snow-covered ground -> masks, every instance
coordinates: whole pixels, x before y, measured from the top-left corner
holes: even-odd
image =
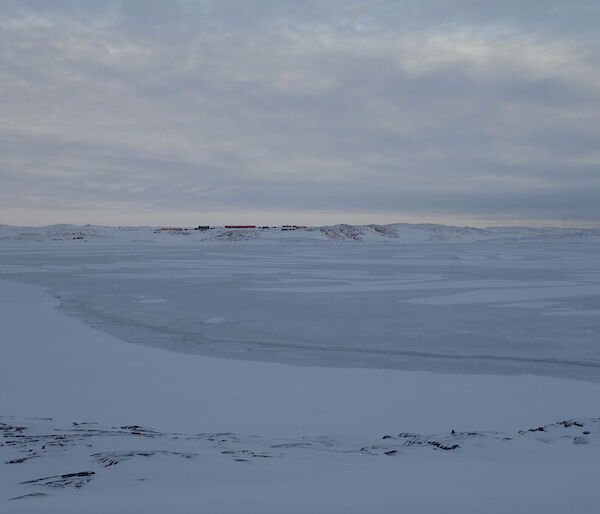
[[[260,232],[260,239],[244,240],[194,232],[187,236],[158,233],[146,228],[126,230],[92,227],[0,228],[0,239],[0,510],[4,512],[181,512],[242,513],[487,512],[596,512],[600,498],[595,471],[600,453],[600,323],[600,247],[593,233],[526,229],[485,229],[503,235],[484,239],[477,229],[393,225],[397,234],[420,234],[416,240],[386,235],[374,240],[364,226],[362,240],[332,238],[326,230]]]

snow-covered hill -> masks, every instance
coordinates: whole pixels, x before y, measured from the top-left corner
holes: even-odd
[[[600,241],[600,228],[515,227],[495,227],[481,228],[450,226],[446,225],[394,223],[385,225],[354,225],[344,224],[309,227],[302,229],[285,231],[280,228],[232,229],[217,227],[205,231],[189,229],[165,231],[161,231],[159,227],[110,227],[91,225],[82,226],[65,224],[42,227],[20,227],[0,225],[0,242],[84,241],[131,242],[150,242],[247,241],[251,240],[299,242],[308,241],[353,241],[403,243],[502,241],[537,241],[541,242],[564,241]]]

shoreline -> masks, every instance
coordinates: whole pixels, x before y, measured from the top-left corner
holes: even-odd
[[[104,513],[111,510],[157,514],[165,512],[192,513],[202,509],[214,513],[303,514],[307,512],[394,513],[406,508],[411,512],[443,513],[564,512],[567,505],[581,513],[594,513],[600,498],[594,485],[599,445],[598,419],[555,424],[559,420],[597,415],[598,384],[540,377],[465,376],[391,370],[309,368],[191,356],[125,343],[62,314],[45,288],[0,280],[0,384],[5,440],[19,443],[0,448],[0,503],[6,513]],[[450,429],[487,431],[451,434]]]
[[[122,409],[147,394],[170,405],[170,398],[163,392],[178,393],[178,400],[212,408],[218,426],[205,427],[212,430],[229,430],[235,417],[226,413],[235,411],[248,413],[271,401],[275,409],[280,409],[281,416],[299,420],[315,413],[310,404],[323,413],[336,407],[336,416],[319,417],[323,430],[306,426],[302,434],[329,433],[335,428],[336,418],[361,429],[353,434],[396,426],[402,430],[438,431],[449,424],[465,430],[474,429],[494,430],[517,429],[517,425],[502,425],[501,420],[527,412],[524,424],[553,422],[557,416],[561,418],[593,416],[600,384],[586,381],[529,375],[463,375],[389,369],[309,367],[254,361],[241,361],[181,353],[124,342],[88,326],[82,321],[68,317],[57,308],[58,300],[50,295],[46,288],[1,280],[0,284],[1,330],[4,341],[19,341],[23,346],[18,349],[4,343],[2,378],[5,390],[11,388],[11,376],[16,381],[36,372],[46,381],[44,413],[24,412],[21,404],[31,400],[32,409],[41,408],[42,402],[22,386],[9,402],[17,414],[32,416],[56,415],[49,406],[64,404],[58,397],[77,385],[77,379],[88,383],[87,394],[95,393],[99,406],[104,407],[102,390],[121,388]],[[369,423],[359,423],[353,398],[367,398],[371,395],[379,399],[381,408],[368,411]],[[485,408],[487,393],[496,393],[496,409],[505,409],[496,415]],[[429,412],[420,420],[417,405],[422,403],[440,414],[434,416]],[[384,406],[392,404],[409,415],[394,415]],[[132,407],[132,411],[145,418],[142,423],[150,422],[148,412]],[[515,392],[526,409],[520,411],[514,401]],[[302,415],[294,415],[289,405],[305,409]],[[210,405],[216,400],[228,406],[219,410]],[[207,393],[206,388],[216,384],[222,386]],[[249,384],[257,388],[254,395],[247,390]],[[72,390],[72,399],[85,399]],[[454,411],[465,415],[462,424]],[[105,413],[113,415],[118,409],[107,409]],[[468,415],[473,410],[481,412],[481,416]],[[182,416],[182,421],[190,422],[190,416]],[[409,426],[408,417],[414,420],[413,426]]]

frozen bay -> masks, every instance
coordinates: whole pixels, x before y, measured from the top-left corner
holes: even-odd
[[[61,298],[63,311],[123,340],[184,353],[315,366],[414,369],[448,373],[531,374],[600,381],[600,242],[479,242],[401,244],[385,242],[343,241],[339,242],[270,240],[213,242],[203,243],[191,237],[138,243],[102,241],[85,244],[79,241],[3,244],[0,260],[0,278],[46,286]]]

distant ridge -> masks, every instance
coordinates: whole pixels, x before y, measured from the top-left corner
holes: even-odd
[[[384,225],[373,224],[365,225],[340,224],[308,227],[304,229],[283,231],[279,228],[259,229],[227,229],[223,227],[216,227],[212,230],[202,231],[189,230],[164,233],[156,233],[157,227],[111,227],[92,225],[57,224],[44,227],[19,227],[0,224],[0,242],[18,242],[73,241],[79,243],[83,241],[127,242],[140,243],[209,242],[230,241],[234,242],[249,241],[282,242],[331,241],[384,242],[403,244],[412,243],[452,243],[486,241],[502,241],[506,242],[523,241],[546,242],[558,241],[589,242],[600,241],[600,228],[523,227],[499,226],[480,228],[432,224],[393,223]]]

